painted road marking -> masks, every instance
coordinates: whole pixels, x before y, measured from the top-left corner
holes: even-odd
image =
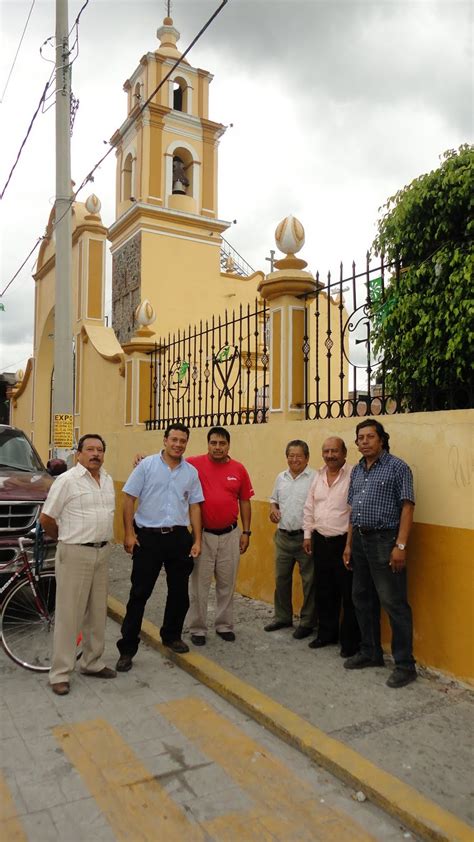
[[[155,842],[160,839],[169,842],[204,842],[204,835],[198,824],[192,824],[181,809],[166,792],[146,767],[142,764],[113,727],[104,720],[99,719],[76,724],[61,725],[53,729],[53,733],[65,753],[82,777],[86,785],[110,824],[118,842]]]
[[[203,823],[206,832],[220,842],[235,840],[275,839],[284,842],[295,838],[300,842],[359,842],[374,839],[346,814],[330,808],[316,800],[314,790],[267,750],[219,713],[208,703],[196,698],[186,698],[157,705],[157,709],[207,756],[220,766],[254,802],[255,807],[250,813],[224,816]],[[260,836],[251,829],[252,822],[258,822],[266,831]]]
[[[20,820],[18,816],[14,801],[4,775],[0,771],[0,839],[10,842],[27,842],[27,838]]]

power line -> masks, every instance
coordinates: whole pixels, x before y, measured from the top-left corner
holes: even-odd
[[[227,4],[229,0],[222,0],[220,5],[203,26],[180,57],[173,65],[170,70],[143,104],[138,113],[136,119],[140,116],[156,94],[170,77],[173,72],[180,64],[217,16]],[[85,177],[77,189],[72,195],[69,201],[68,206],[58,220],[54,220],[52,227],[53,230],[70,210],[78,194],[86,185],[89,181],[93,181],[93,174],[113,151],[114,147],[111,144],[107,151],[93,167]],[[44,236],[40,236],[20,267],[4,289],[0,294],[1,298],[11,285],[39,244],[44,238]],[[21,152],[20,148],[20,152],[0,198],[2,198],[11,175]],[[83,10],[90,0],[86,0],[76,19],[77,22]],[[44,98],[48,86],[46,86],[43,96]],[[36,113],[32,121],[36,118]],[[26,138],[22,145],[26,142]]]
[[[9,73],[4,87],[2,95],[0,99],[0,104],[3,103],[6,91],[12,75],[13,71],[26,31],[36,0],[32,0],[32,3],[30,8],[28,14],[20,39]]]
[[[41,108],[45,101],[47,92],[50,85],[52,76],[50,76],[44,88],[37,107],[30,122],[25,136],[18,151],[16,158],[3,188],[0,194],[0,200],[3,199],[6,190],[20,159],[23,149],[32,130],[35,121]]]

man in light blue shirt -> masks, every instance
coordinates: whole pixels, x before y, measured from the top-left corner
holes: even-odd
[[[124,486],[123,516],[125,533],[124,548],[133,558],[131,581],[132,585],[126,613],[121,630],[122,637],[117,644],[120,654],[116,670],[124,672],[132,668],[132,660],[138,649],[140,632],[145,605],[153,590],[163,565],[166,572],[168,591],[163,623],[160,632],[163,643],[175,652],[184,653],[190,650],[181,638],[184,620],[189,606],[188,580],[201,547],[201,519],[200,504],[204,498],[196,469],[183,459],[189,436],[189,429],[181,423],[175,423],[166,428],[162,453],[146,457],[135,468]],[[134,513],[136,499],[139,506]],[[187,529],[191,525],[193,535]]]

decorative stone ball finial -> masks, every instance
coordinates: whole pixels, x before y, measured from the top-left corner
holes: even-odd
[[[144,299],[136,308],[134,312],[134,320],[138,327],[138,328],[135,332],[134,336],[139,337],[150,337],[155,333],[149,327],[156,319],[156,315],[154,309],[148,299]]]
[[[96,215],[100,214],[101,207],[101,203],[99,199],[95,194],[91,194],[86,200],[85,204],[86,210],[87,208],[88,213]]]
[[[21,383],[23,380],[24,376],[24,372],[22,369],[18,369],[15,375],[17,384],[18,383]]]
[[[275,239],[278,249],[287,256],[283,259],[274,262],[277,269],[302,269],[307,266],[307,262],[294,256],[303,247],[305,240],[305,235],[304,228],[300,221],[291,215],[289,215],[278,224],[275,233]]]
[[[136,308],[134,312],[135,322],[140,325],[141,328],[146,327],[153,323],[156,319],[156,315],[154,309],[148,299],[143,300]]]
[[[275,239],[278,249],[285,254],[296,254],[303,247],[305,240],[305,233],[304,228],[300,221],[291,215],[289,215],[278,224],[275,233]]]

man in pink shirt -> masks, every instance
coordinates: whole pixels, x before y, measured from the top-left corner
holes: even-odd
[[[346,462],[347,449],[343,440],[337,437],[330,437],[323,444],[321,453],[326,466],[318,470],[309,491],[304,508],[303,522],[304,532],[304,550],[309,555],[313,554],[315,569],[316,608],[319,619],[318,636],[308,644],[310,648],[319,648],[340,642],[342,658],[350,656],[359,650],[360,634],[352,601],[352,574],[345,566],[342,557],[346,542],[350,513],[350,508],[347,503],[348,490],[352,468]]]

